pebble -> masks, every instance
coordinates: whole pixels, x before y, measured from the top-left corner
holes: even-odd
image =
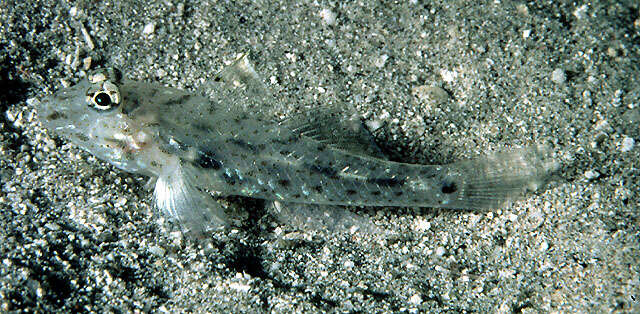
[[[551,79],[554,83],[558,84],[562,84],[566,82],[566,75],[564,70],[557,68],[559,69],[555,69],[552,73]]]
[[[450,83],[454,81],[457,78],[458,74],[456,71],[451,71],[444,69],[440,71],[440,74],[444,82]]]
[[[320,11],[319,15],[322,19],[323,23],[327,25],[334,25],[336,22],[336,14],[332,11],[328,9],[325,8]]]
[[[622,141],[620,147],[620,151],[623,152],[627,152],[632,150],[635,144],[635,140],[633,138],[629,137],[625,137]]]
[[[584,175],[588,180],[592,180],[598,178],[600,175],[600,173],[594,170],[587,170]]]
[[[449,95],[446,90],[440,87],[434,86],[430,86],[423,85],[412,88],[412,94],[416,97],[419,102],[431,105],[439,105],[445,103],[449,100]]]
[[[153,34],[155,30],[155,23],[151,22],[151,23],[146,24],[143,30],[143,34],[148,35]]]
[[[409,303],[411,303],[415,305],[420,305],[422,303],[422,299],[420,295],[419,294],[415,294],[409,299]]]

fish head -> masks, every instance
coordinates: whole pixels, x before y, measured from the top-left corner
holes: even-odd
[[[137,102],[137,99],[127,99],[126,93],[122,92],[127,83],[122,83],[122,73],[114,68],[95,70],[76,85],[59,90],[53,95],[38,102],[37,107],[39,119],[44,127],[99,158],[109,162],[122,169],[136,172],[135,160],[131,156],[143,146],[144,140],[149,137],[140,130],[126,113],[127,102]]]

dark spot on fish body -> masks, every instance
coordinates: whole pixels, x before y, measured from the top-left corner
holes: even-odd
[[[286,150],[282,150],[278,153],[282,156],[287,156],[292,153],[291,152],[291,151]]]
[[[122,107],[122,113],[126,115],[130,114],[132,112],[137,108],[139,107],[139,97],[134,94],[129,97],[127,97],[127,101],[125,105],[123,106]]]
[[[168,99],[167,101],[162,104],[162,105],[167,106],[172,106],[185,103],[186,102],[193,96],[189,94],[184,94],[179,97],[175,98]]]
[[[278,138],[273,139],[272,141],[276,144],[284,145],[288,145],[299,142],[300,136],[300,135],[293,133],[288,137],[284,139]]]
[[[452,181],[446,181],[442,183],[441,191],[445,194],[450,194],[456,192],[458,189],[456,183]]]
[[[310,170],[315,173],[318,173],[331,178],[337,178],[337,172],[335,169],[328,167],[315,164],[313,164],[309,166]]]
[[[218,161],[214,152],[207,150],[197,150],[197,156],[195,160],[195,164],[204,169],[208,169],[219,170],[222,166],[222,162]]]
[[[212,131],[210,127],[207,125],[203,123],[195,122],[197,123],[193,123],[193,125],[194,129],[195,129],[202,132],[209,133]]]
[[[347,189],[349,190],[346,190],[347,195],[352,196],[358,193],[356,192],[358,191],[356,191],[352,189]]]
[[[440,172],[436,170],[438,169],[434,169],[431,167],[422,167],[422,168],[419,172],[420,175],[424,177],[422,178],[431,178],[438,174]]]
[[[55,111],[46,117],[46,119],[53,121],[57,120],[61,118],[68,118],[66,117],[68,116],[63,113],[56,111]]]
[[[312,188],[318,193],[322,193],[323,191],[323,190],[322,186],[318,185],[317,185]]]
[[[78,133],[77,136],[78,139],[84,142],[88,142],[90,139],[87,135],[80,133]]]
[[[375,196],[377,196],[381,195],[381,192],[379,191],[372,191],[371,194]]]
[[[290,181],[285,179],[280,179],[282,180],[278,180],[277,182],[280,186],[284,187],[288,187],[290,185]]]
[[[228,143],[232,144],[244,150],[247,150],[253,152],[257,152],[258,150],[256,146],[249,143],[243,140],[235,138],[228,140]]]
[[[237,182],[236,177],[228,174],[226,172],[222,172],[221,175],[221,176],[226,183],[230,185],[235,185]]]
[[[390,178],[370,178],[366,180],[369,181],[367,182],[381,186],[390,187],[397,187],[402,185],[406,182],[405,181],[404,179]]]

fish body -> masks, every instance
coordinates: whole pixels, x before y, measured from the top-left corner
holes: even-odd
[[[228,84],[218,85],[219,95],[212,97],[151,83],[126,80],[118,70],[99,70],[74,86],[63,90],[40,102],[38,113],[44,126],[119,169],[156,178],[154,195],[156,206],[191,230],[202,231],[211,226],[225,225],[228,220],[223,210],[207,191],[216,192],[220,195],[238,195],[272,201],[321,205],[396,206],[463,208],[469,209],[497,207],[548,177],[551,167],[545,150],[537,147],[446,165],[418,165],[390,161],[349,150],[349,145],[341,145],[308,134],[315,124],[292,124],[272,119],[244,106],[244,102],[251,101],[258,107],[273,103],[245,55],[217,76]],[[233,88],[244,88],[248,93],[227,93]]]

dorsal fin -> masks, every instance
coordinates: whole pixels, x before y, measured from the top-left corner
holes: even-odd
[[[266,86],[250,61],[247,52],[243,54],[217,74],[212,81],[201,87],[206,95],[221,105],[228,106],[232,110],[238,110],[278,124],[313,139],[334,147],[360,155],[365,155],[380,158],[386,158],[374,142],[373,138],[360,119],[356,114],[335,106],[322,106],[293,110],[284,102],[277,99]],[[287,114],[286,118],[277,118],[285,113]]]

